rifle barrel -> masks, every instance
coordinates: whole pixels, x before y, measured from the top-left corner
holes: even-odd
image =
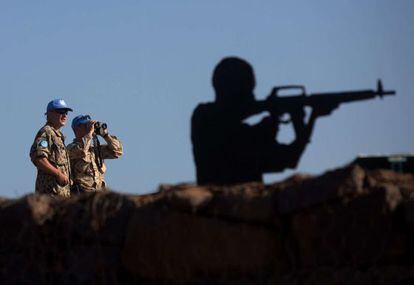
[[[323,93],[315,93],[308,96],[310,97],[314,97],[314,99],[310,101],[318,101],[314,103],[324,101],[338,101],[338,103],[344,103],[356,101],[372,99],[376,97],[381,97],[386,96],[395,95],[395,91],[380,91],[380,92],[372,90],[362,90],[358,91],[335,92]]]
[[[380,90],[376,91],[372,90],[360,90],[358,91],[332,92],[320,93],[315,93],[308,95],[296,95],[290,96],[276,97],[273,99],[273,103],[269,104],[270,102],[266,100],[261,101],[256,101],[255,104],[256,108],[269,110],[271,112],[273,108],[277,108],[278,112],[282,113],[287,112],[293,108],[300,106],[307,106],[314,107],[326,103],[333,103],[339,104],[357,101],[372,99],[376,97],[379,97],[395,95],[395,90],[386,91]]]

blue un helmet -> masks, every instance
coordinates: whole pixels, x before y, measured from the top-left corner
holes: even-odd
[[[88,115],[78,115],[72,120],[72,124],[71,125],[72,129],[73,129],[78,126],[84,124],[89,123],[87,122],[91,121],[91,117]]]
[[[47,106],[47,111],[55,110],[59,110],[74,111],[70,108],[69,108],[65,101],[62,99],[55,99],[51,101],[50,101]]]

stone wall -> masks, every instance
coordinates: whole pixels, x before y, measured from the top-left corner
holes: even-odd
[[[414,284],[414,175],[381,170],[365,170],[357,166],[348,166],[317,177],[297,175],[279,183],[268,185],[257,183],[243,184],[230,187],[200,187],[192,185],[162,185],[158,193],[139,196],[118,194],[111,192],[82,195],[66,200],[55,200],[43,195],[29,195],[17,200],[0,199],[0,284],[307,284]]]

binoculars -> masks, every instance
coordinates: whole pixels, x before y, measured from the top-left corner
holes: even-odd
[[[94,126],[94,132],[97,134],[101,134],[101,132],[102,134],[101,129],[103,130],[106,130],[107,128],[107,124],[102,122],[99,122],[99,121],[95,123]]]

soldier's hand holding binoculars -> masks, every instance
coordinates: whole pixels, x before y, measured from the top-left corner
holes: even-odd
[[[94,120],[91,120],[87,123],[86,128],[88,136],[98,135],[104,137],[109,134],[108,133],[107,124],[105,123]]]
[[[108,133],[107,124],[105,123],[95,121],[94,126],[94,130],[95,134],[99,135],[103,137],[104,137],[109,134]]]
[[[94,130],[94,126],[96,122],[97,121],[92,120],[88,122],[86,126],[88,134],[88,136],[92,137],[93,133],[94,135],[95,128]]]

